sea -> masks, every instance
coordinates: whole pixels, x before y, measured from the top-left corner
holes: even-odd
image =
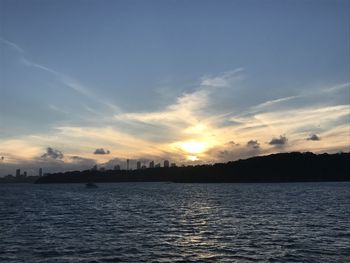
[[[0,184],[0,262],[250,262],[350,262],[350,182],[321,182],[310,183],[183,184],[169,183],[100,183],[97,188],[88,188],[83,184]]]

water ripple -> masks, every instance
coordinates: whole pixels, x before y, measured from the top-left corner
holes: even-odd
[[[214,184],[122,183],[120,184],[100,184],[98,189],[87,189],[82,185],[75,184],[59,185],[0,185],[0,262],[7,262],[350,262],[350,183],[303,183],[269,184]]]

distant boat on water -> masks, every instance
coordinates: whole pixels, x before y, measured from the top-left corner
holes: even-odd
[[[98,187],[95,183],[91,182],[87,182],[89,183],[86,183],[86,188],[97,188]]]

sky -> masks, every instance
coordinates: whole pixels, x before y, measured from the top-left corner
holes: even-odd
[[[14,174],[17,167],[27,171],[31,175],[36,175],[40,166],[46,172],[87,169],[96,164],[108,168],[120,163],[124,167],[127,158],[132,160],[132,166],[138,159],[146,164],[151,160],[161,162],[166,159],[179,164],[193,164],[223,162],[279,152],[311,151],[316,153],[350,151],[350,0],[275,0],[213,0],[117,1],[77,0],[0,0],[0,175]]]

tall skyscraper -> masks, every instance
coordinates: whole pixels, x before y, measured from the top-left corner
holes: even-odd
[[[154,161],[151,161],[149,164],[149,168],[154,168]]]
[[[126,169],[129,170],[129,159],[127,159],[126,163],[127,161],[127,165]]]
[[[42,168],[39,168],[39,177],[43,176],[42,175]]]
[[[16,177],[20,177],[21,173],[20,175],[20,169],[16,169]]]
[[[137,163],[137,169],[141,169],[141,162],[139,160]]]
[[[169,167],[169,162],[170,161],[166,160],[164,162],[164,167],[167,167],[165,168]]]

